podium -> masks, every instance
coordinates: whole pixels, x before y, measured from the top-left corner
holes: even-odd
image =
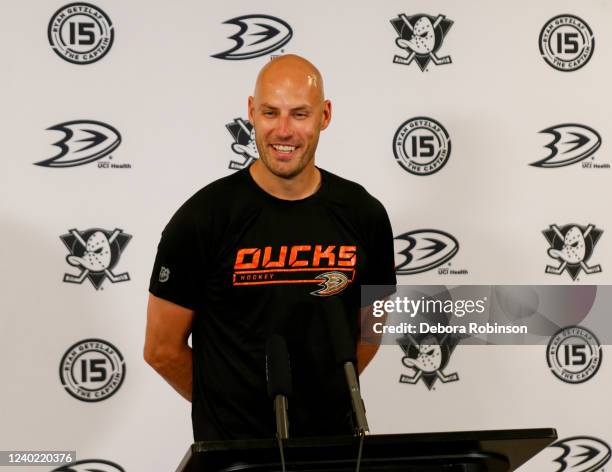
[[[363,438],[363,448],[360,466],[360,472],[508,472],[516,469],[556,439],[557,435],[554,429],[525,429],[384,435],[368,435]],[[280,452],[275,438],[258,440],[215,441],[197,442],[191,445],[176,472],[281,472]],[[352,436],[291,438],[283,442],[286,471],[309,472],[355,472],[360,438]]]

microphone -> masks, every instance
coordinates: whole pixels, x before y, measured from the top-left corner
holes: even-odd
[[[276,417],[277,438],[280,440],[288,438],[289,430],[289,423],[287,411],[288,405],[287,398],[291,396],[292,391],[291,384],[291,374],[290,370],[289,357],[285,341],[280,335],[274,334],[268,339],[266,345],[266,374],[268,395],[274,402],[274,406]]]
[[[326,299],[324,303],[324,314],[329,330],[337,364],[343,365],[346,379],[350,394],[352,406],[357,425],[357,434],[361,436],[369,432],[369,428],[365,412],[365,406],[360,393],[356,370],[354,365],[357,361],[355,349],[346,318],[344,314],[344,306],[342,300],[336,297],[332,296]]]

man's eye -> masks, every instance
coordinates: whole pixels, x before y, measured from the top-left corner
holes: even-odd
[[[295,116],[300,119],[306,118],[308,115],[305,113],[296,113]]]
[[[264,114],[262,115],[269,117],[274,116],[274,112],[270,111],[266,111],[262,113]]]

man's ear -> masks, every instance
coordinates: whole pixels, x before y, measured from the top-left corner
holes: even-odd
[[[253,96],[249,96],[248,99],[248,118],[252,125],[254,121],[254,100]]]
[[[323,110],[322,117],[321,130],[323,130],[327,128],[330,123],[332,116],[332,105],[330,100],[325,100],[323,104]]]

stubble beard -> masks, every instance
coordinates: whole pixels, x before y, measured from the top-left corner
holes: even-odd
[[[291,163],[290,167],[276,164],[275,159],[268,154],[268,148],[256,138],[256,144],[259,154],[259,159],[272,174],[283,179],[290,180],[302,173],[302,172],[314,158],[314,150],[316,149],[318,141],[318,135],[311,144],[311,148],[307,149],[305,153],[296,158],[296,162]]]

